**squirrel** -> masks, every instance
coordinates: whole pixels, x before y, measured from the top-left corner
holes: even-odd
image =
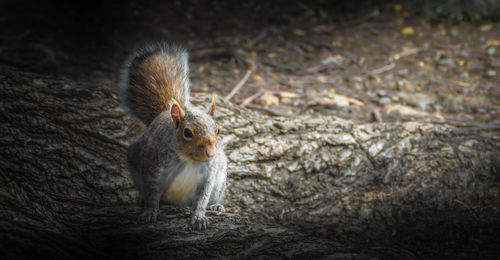
[[[179,206],[191,206],[193,210],[190,225],[195,231],[208,229],[209,221],[205,214],[207,209],[225,212],[225,208],[220,203],[224,195],[226,184],[227,158],[223,149],[222,142],[218,142],[219,128],[213,118],[216,108],[215,97],[206,112],[192,105],[189,100],[190,94],[190,86],[187,51],[180,46],[164,43],[158,43],[142,48],[134,52],[125,63],[120,75],[118,84],[123,107],[132,116],[143,122],[148,128],[128,147],[127,156],[128,166],[138,193],[138,200],[142,210],[139,216],[139,221],[153,223],[157,221],[160,201]]]

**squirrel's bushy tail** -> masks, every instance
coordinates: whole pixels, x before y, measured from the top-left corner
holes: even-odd
[[[173,98],[183,107],[189,102],[189,79],[188,54],[186,50],[176,45],[164,44],[153,44],[135,51],[128,60],[121,71],[119,82],[119,86],[122,103],[125,109],[133,116],[139,119],[147,125],[153,121],[156,116],[162,112],[169,109]]]

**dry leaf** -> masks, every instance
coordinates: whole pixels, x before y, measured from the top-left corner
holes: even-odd
[[[320,83],[326,83],[327,82],[327,78],[324,76],[319,76],[315,79]]]
[[[303,30],[299,29],[294,29],[293,31],[295,35],[299,36],[303,36],[307,33]]]
[[[279,98],[271,93],[272,92],[266,91],[260,98],[260,103],[266,106],[278,105],[279,103]]]
[[[252,77],[254,81],[258,83],[262,83],[263,82],[263,78],[259,75],[255,75]]]
[[[300,97],[300,95],[294,92],[286,91],[280,91],[279,94],[281,98],[296,98]]]
[[[285,91],[281,91],[277,94],[279,95],[281,99],[281,103],[285,103],[289,102],[293,99],[299,98],[300,96],[300,95],[294,92]]]
[[[313,31],[318,33],[323,32],[331,32],[331,26],[323,24],[316,26],[313,28]]]
[[[442,38],[443,37],[447,35],[447,31],[446,28],[442,27],[440,27],[439,30],[439,34]]]
[[[401,115],[408,116],[416,116],[418,117],[427,115],[429,113],[425,112],[419,111],[411,107],[406,105],[396,104],[387,104],[389,105],[385,105],[384,107],[387,112],[388,113],[397,112]]]
[[[277,57],[277,54],[275,53],[269,53],[268,52],[267,57],[272,59]]]
[[[491,31],[493,29],[493,25],[491,24],[485,24],[481,26],[480,27],[480,31],[484,32]]]
[[[408,36],[414,35],[415,33],[415,29],[413,27],[409,26],[405,27],[401,30],[401,32],[402,34]]]
[[[500,40],[494,39],[490,40],[489,40],[481,47],[484,49],[488,48],[489,47],[495,47],[500,46]]]
[[[406,105],[396,104],[389,104],[384,106],[385,109],[387,113],[398,112],[400,115],[407,116],[424,118],[427,117],[434,118],[438,120],[445,120],[444,116],[440,113],[439,112],[435,113],[429,113],[424,111],[420,111],[411,107]]]
[[[319,97],[312,99],[309,103],[308,101],[308,106],[313,106],[330,105],[334,105],[338,107],[342,107],[359,106],[359,107],[364,106],[364,103],[356,99],[348,97],[343,95],[336,94],[332,94],[326,97]]]
[[[326,65],[333,63],[339,65],[344,61],[344,57],[342,55],[338,54],[334,56],[330,56],[322,60],[321,59],[321,64]]]

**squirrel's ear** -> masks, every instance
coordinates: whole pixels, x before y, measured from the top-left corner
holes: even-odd
[[[178,103],[174,100],[174,101],[172,104],[171,111],[171,115],[174,122],[174,126],[177,128],[179,127],[180,123],[180,122],[184,117],[184,112]]]
[[[208,112],[212,117],[215,115],[216,105],[215,96],[212,96],[212,103],[210,108]]]

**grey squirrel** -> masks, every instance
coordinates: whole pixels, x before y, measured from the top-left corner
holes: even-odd
[[[209,220],[205,215],[206,209],[225,212],[225,208],[220,203],[226,189],[226,178],[227,158],[223,150],[222,144],[218,142],[219,129],[213,118],[216,109],[215,98],[206,112],[192,105],[189,100],[190,88],[187,51],[178,46],[167,44],[154,44],[140,49],[131,55],[121,72],[119,86],[123,106],[129,114],[145,123],[148,127],[128,148],[127,159],[132,178],[139,195],[139,200],[142,210],[138,220],[153,223],[157,220],[160,200],[170,204],[181,206],[191,206],[194,210],[190,224],[193,229],[202,230],[209,228]]]

